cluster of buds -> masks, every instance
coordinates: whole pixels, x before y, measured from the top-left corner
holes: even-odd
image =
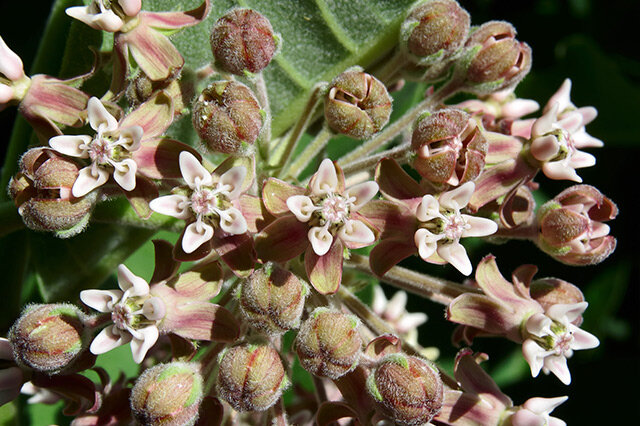
[[[140,0],[92,0],[65,13],[96,30],[113,34],[111,85],[106,93],[96,94],[83,82],[98,71],[66,81],[40,75],[26,77],[21,59],[0,40],[0,109],[15,104],[35,129],[43,144],[24,153],[7,190],[27,228],[70,239],[95,220],[175,231],[175,243],[154,239],[155,269],[148,281],[113,259],[119,289],[80,289],[81,307],[68,303],[28,305],[0,345],[0,404],[15,400],[21,388],[36,401],[66,401],[64,413],[76,417],[74,424],[278,424],[330,424],[349,417],[356,424],[512,425],[563,424],[549,413],[568,398],[532,398],[516,407],[479,365],[487,356],[461,349],[451,377],[437,366],[437,352],[421,347],[419,332],[428,318],[423,312],[407,312],[408,290],[446,306],[446,319],[458,325],[453,340],[471,345],[476,337],[499,336],[519,344],[533,376],[552,373],[565,385],[572,381],[567,362],[574,351],[598,347],[598,338],[580,328],[587,303],[579,287],[557,278],[533,279],[538,267],[526,264],[515,271],[511,282],[503,277],[492,254],[478,261],[466,242],[476,237],[496,241],[525,237],[555,259],[571,266],[600,264],[616,247],[606,223],[617,216],[617,206],[592,186],[577,184],[537,208],[538,172],[551,179],[582,182],[574,169],[595,165],[595,157],[578,149],[602,146],[584,127],[596,117],[595,107],[577,108],[569,99],[569,80],[550,98],[539,117],[526,117],[539,109],[538,102],[518,98],[513,90],[531,68],[531,51],[508,22],[492,21],[472,27],[470,15],[454,0],[420,0],[405,13],[393,54],[378,58],[377,72],[353,66],[314,85],[308,103],[289,131],[275,128],[269,98],[273,76],[296,65],[278,57],[281,41],[267,17],[252,9],[232,8],[212,25],[209,40],[212,55],[208,65],[194,71],[168,36],[178,30],[202,23],[210,12],[210,0],[190,11],[144,12]],[[127,344],[141,374],[113,382],[95,363],[96,357]],[[406,77],[432,84],[421,101],[390,124],[394,91]],[[433,265],[450,265],[452,275],[475,277],[458,284],[398,265],[411,256]],[[376,282],[370,308],[354,293],[376,279],[402,288],[389,300]],[[357,148],[335,161],[320,154],[337,134]],[[123,212],[100,205],[119,196],[129,200]],[[460,91],[477,97],[452,106],[446,102]],[[297,381],[301,374],[313,377],[314,396]],[[98,384],[82,373],[90,368],[100,376]],[[281,68],[272,73],[268,67],[275,57]],[[306,147],[304,139],[319,130]]]

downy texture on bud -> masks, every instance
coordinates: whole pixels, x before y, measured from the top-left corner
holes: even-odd
[[[262,117],[259,104],[251,90],[243,84],[235,81],[216,81],[203,90],[193,106],[192,122],[198,134],[209,149],[215,152],[230,153],[236,153],[244,144],[252,145],[258,137],[262,126]]]
[[[326,308],[317,308],[302,325],[295,342],[295,346],[301,365],[308,371],[317,376],[336,379],[351,371],[356,366],[362,350],[362,341],[357,329],[359,324],[357,318],[337,311],[332,311]]]
[[[526,43],[515,40],[516,30],[510,23],[502,21],[490,21],[473,30],[466,44],[473,56],[470,60],[467,72],[468,90],[479,95],[492,93],[505,88],[515,86],[529,72],[531,65],[531,49]]]
[[[419,120],[413,132],[411,141],[412,150],[415,154],[412,165],[424,178],[436,183],[447,183],[455,186],[476,179],[484,168],[486,155],[488,148],[488,143],[477,123],[466,112],[456,109],[442,109]]]
[[[330,127],[336,132],[341,133],[356,139],[367,139],[380,130],[388,122],[392,107],[392,101],[384,84],[371,75],[363,72],[359,69],[352,69],[344,72],[336,77],[331,83],[325,101],[325,117]]]
[[[50,374],[57,374],[73,363],[86,347],[89,340],[90,330],[84,326],[84,315],[77,306],[69,304],[36,304],[27,306],[9,331],[9,339],[13,348],[15,360],[20,364],[38,371]]]
[[[260,72],[269,64],[277,49],[272,27],[268,19],[256,11],[249,9],[234,9],[219,19],[213,28],[210,39],[212,52],[218,65],[225,71],[238,75],[243,75],[245,71],[256,73]]]
[[[271,407],[278,399],[289,383],[281,360],[278,351],[269,345],[246,344],[236,346],[225,349],[220,355],[217,382],[217,389],[220,397],[226,401],[237,411],[263,411]]]
[[[438,372],[425,361],[419,358],[398,353],[388,355],[382,359],[367,380],[367,388],[381,410],[398,424],[412,426],[422,425],[430,421],[441,409],[443,402],[443,384]]]
[[[400,37],[402,46],[411,58],[422,64],[427,65],[450,55],[457,51],[467,39],[470,26],[470,16],[455,0],[432,0],[419,2],[409,13],[402,25]]]
[[[73,161],[56,154],[53,150],[45,148],[33,148],[25,153],[19,163],[20,170],[10,181],[8,190],[26,226],[33,230],[54,232],[58,237],[65,238],[73,236],[82,231],[88,222],[91,211],[94,205],[95,195],[91,195],[79,198],[73,197],[71,190],[81,167]]]
[[[274,264],[268,264],[264,267],[257,270],[247,279],[242,282],[239,294],[239,300],[240,308],[251,325],[256,328],[269,334],[281,334],[291,329],[298,327],[308,289],[296,275]]]
[[[146,426],[186,426],[195,424],[198,417],[199,406],[203,396],[203,380],[200,374],[197,364],[182,362],[173,362],[165,364],[160,364],[148,369],[140,376],[131,390],[130,401],[131,408],[139,423]]]

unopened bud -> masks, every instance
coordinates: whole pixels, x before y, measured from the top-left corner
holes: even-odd
[[[192,122],[198,134],[211,151],[226,153],[237,153],[244,145],[252,145],[258,137],[262,126],[262,116],[259,104],[251,90],[243,84],[235,81],[219,81],[211,84],[203,91],[194,104],[193,109]]]
[[[70,237],[82,231],[88,222],[90,214],[95,202],[95,194],[79,198],[73,197],[71,190],[81,167],[73,161],[58,155],[53,151],[46,148],[33,148],[25,153],[19,162],[20,172],[12,178],[9,184],[9,193],[14,201],[25,224],[28,228],[39,231],[53,231],[58,237],[65,238]]]
[[[269,64],[277,49],[276,42],[272,27],[268,19],[256,11],[249,9],[234,9],[219,19],[213,27],[210,40],[212,52],[218,65],[225,71],[238,75],[243,75],[245,71],[256,73],[260,72]]]
[[[247,279],[243,281],[239,295],[240,306],[248,321],[256,328],[269,334],[281,334],[291,329],[298,327],[304,306],[304,302],[308,291],[305,285],[291,272],[275,265],[269,264],[257,270]]]
[[[540,207],[538,214],[538,222],[540,230],[538,245],[546,252],[562,262],[573,265],[595,264],[602,261],[612,253],[616,245],[615,237],[609,235],[609,226],[603,223],[616,217],[617,213],[617,206],[594,187],[587,185],[575,185],[565,190],[553,199]]]
[[[13,348],[15,360],[19,363],[34,370],[55,375],[71,365],[85,349],[90,339],[90,329],[84,326],[84,315],[77,306],[69,304],[36,304],[27,306],[9,331],[9,339]]]
[[[398,353],[388,355],[380,361],[378,365],[367,379],[367,388],[381,410],[398,424],[414,426],[426,424],[439,412],[443,403],[443,384],[438,372],[425,361],[419,358]]]
[[[555,278],[542,278],[532,282],[529,287],[531,297],[539,303],[546,312],[552,306],[559,304],[571,305],[583,302],[585,301],[582,291],[576,286],[566,281]],[[579,326],[582,321],[582,316],[579,316],[573,324]]]
[[[356,367],[362,351],[362,341],[357,329],[359,324],[357,318],[337,311],[332,311],[326,308],[317,308],[302,325],[295,342],[295,346],[301,365],[308,371],[317,376],[336,379],[346,374]]]
[[[131,391],[130,400],[131,408],[138,422],[143,425],[166,426],[194,425],[198,417],[198,411],[203,395],[203,380],[200,374],[197,364],[182,362],[172,362],[165,364],[160,364],[146,370],[137,380]]]
[[[220,397],[226,401],[235,409],[239,411],[263,411],[271,407],[278,399],[283,391],[289,384],[282,362],[278,353],[273,347],[266,345],[243,344],[226,349],[220,356],[217,386]]]
[[[411,145],[415,156],[412,165],[422,176],[432,182],[456,185],[475,180],[485,167],[485,158],[488,148],[488,143],[477,123],[471,116],[462,110],[454,109],[443,109],[421,119],[417,124],[412,136]]]
[[[421,2],[412,8],[401,27],[401,44],[412,58],[416,58],[418,63],[426,65],[446,57],[457,51],[467,39],[470,26],[470,16],[455,0],[432,0]]]
[[[325,102],[325,117],[329,126],[335,131],[357,139],[365,139],[370,137],[381,129],[388,122],[392,107],[392,101],[384,84],[371,75],[363,72],[358,69],[353,69],[344,72],[336,77],[331,83]]]
[[[515,39],[516,30],[510,23],[502,21],[489,21],[472,32],[466,44],[473,56],[470,60],[467,72],[467,79],[470,84],[468,90],[477,94],[488,94],[509,87],[513,87],[526,76],[531,66],[531,48],[526,44]]]

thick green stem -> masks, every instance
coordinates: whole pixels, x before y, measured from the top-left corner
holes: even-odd
[[[427,298],[433,301],[447,306],[453,299],[462,294],[469,293],[481,293],[480,290],[439,278],[420,273],[398,266],[394,266],[380,279],[383,281],[414,294]],[[368,257],[359,255],[352,255],[348,262],[344,265],[375,276],[375,274],[370,269]]]
[[[300,175],[316,157],[326,146],[333,135],[333,132],[326,126],[322,128],[322,129],[304,150],[300,153],[298,157],[285,172],[284,175],[295,179],[298,179]]]
[[[265,158],[265,154],[271,139],[271,124],[272,118],[266,84],[262,73],[258,73],[255,77],[255,90],[258,101],[264,113],[264,122],[258,140],[258,150],[261,154],[263,158]]]

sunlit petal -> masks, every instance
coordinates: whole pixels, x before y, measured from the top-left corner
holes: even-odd
[[[113,305],[119,301],[123,297],[123,292],[119,290],[96,290],[93,289],[89,290],[80,291],[80,300],[86,305],[100,312],[104,313],[113,311]]]
[[[235,235],[244,234],[248,228],[246,220],[240,211],[233,207],[227,209],[219,212],[220,220],[220,226],[222,230],[230,234]]]
[[[107,132],[115,131],[118,127],[118,122],[114,116],[109,113],[100,100],[95,97],[91,97],[89,100],[87,105],[88,117],[91,128],[96,131]]]
[[[329,250],[333,241],[333,237],[327,229],[323,227],[312,227],[308,233],[308,238],[311,244],[314,251],[318,256],[322,256],[326,254]]]
[[[224,188],[224,190],[227,194],[227,197],[232,200],[237,199],[242,192],[242,185],[246,177],[247,173],[246,167],[242,166],[235,166],[225,172],[220,178],[219,184],[219,188]]]
[[[75,197],[81,197],[85,195],[107,182],[109,175],[108,171],[98,167],[95,169],[97,176],[93,174],[93,168],[91,165],[80,170],[72,189],[72,195]]]
[[[213,237],[214,231],[213,227],[207,224],[194,222],[187,226],[184,233],[182,241],[182,247],[185,253],[192,253],[203,244],[209,241]]]
[[[149,207],[154,211],[161,214],[170,216],[184,220],[192,216],[188,206],[188,199],[186,196],[178,194],[174,194],[172,195],[163,196],[153,200],[149,203]]]
[[[293,195],[295,196],[288,197],[286,201],[287,206],[291,212],[295,215],[298,220],[302,222],[306,222],[310,219],[313,212],[318,209],[313,203],[313,202],[308,196],[302,195]]]
[[[211,175],[194,155],[187,151],[182,151],[179,156],[179,163],[182,176],[190,188],[194,189],[199,185],[211,186],[212,182],[212,177]]]
[[[311,192],[315,195],[322,195],[336,192],[338,188],[338,176],[333,162],[329,159],[324,159],[320,165],[318,170],[311,180]]]
[[[114,326],[108,326],[99,333],[93,340],[90,346],[90,351],[95,355],[99,355],[126,344],[133,339],[131,335],[118,329]]]

